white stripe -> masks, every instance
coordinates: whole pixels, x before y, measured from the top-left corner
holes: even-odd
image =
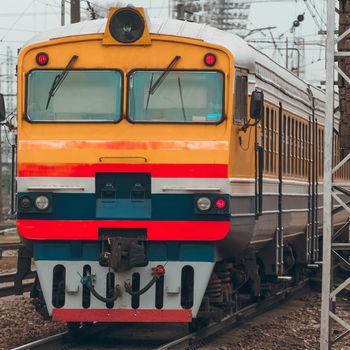
[[[74,177],[19,177],[17,180],[17,188],[18,192],[39,191],[46,192],[44,191],[64,193],[95,193],[95,177],[84,177],[78,178]],[[225,178],[152,178],[151,183],[152,193],[165,193],[169,192],[173,193],[206,192],[210,192],[229,193],[229,180]]]
[[[70,177],[17,177],[17,192],[26,192],[31,191],[41,192],[49,191],[47,192],[80,193],[80,192],[87,193],[95,193],[95,178],[87,177],[76,178]]]
[[[229,193],[229,179],[225,178],[152,178],[152,193],[165,193],[169,192],[176,193],[203,192],[203,191],[212,192]]]

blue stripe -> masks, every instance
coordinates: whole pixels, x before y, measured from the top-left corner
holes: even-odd
[[[100,246],[101,242],[77,241],[34,241],[34,256],[35,260],[44,260],[48,261],[52,260],[61,261],[98,261],[100,256]],[[215,262],[215,245],[210,243],[201,243],[197,244],[193,243],[169,242],[146,242],[146,250],[149,261],[193,261]]]
[[[133,213],[129,206],[127,214],[121,205],[115,207],[116,216],[109,215],[113,212],[110,207],[106,212],[106,217],[102,214],[96,215],[96,198],[95,194],[58,193],[52,193],[52,213],[47,213],[43,212],[31,213],[18,210],[17,219],[39,220],[37,219],[50,220],[107,220],[111,219],[130,220],[164,220],[175,221],[179,220],[188,221],[225,221],[230,219],[230,214],[209,214],[195,213],[194,206],[194,196],[191,194],[153,194],[151,200],[151,206],[146,208],[150,211],[150,215],[138,215],[139,210]],[[19,193],[18,197],[25,195],[34,198],[39,194],[30,192],[32,193]],[[220,195],[220,197],[225,197],[228,201],[228,195]]]

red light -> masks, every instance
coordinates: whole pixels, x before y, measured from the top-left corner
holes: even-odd
[[[211,66],[215,65],[216,61],[216,57],[215,55],[211,53],[207,53],[204,57],[204,62],[207,66]]]
[[[218,209],[224,209],[226,206],[226,200],[222,198],[218,198],[220,199],[217,199],[215,204]]]
[[[49,58],[47,54],[43,52],[36,54],[36,61],[38,65],[43,66],[47,64],[49,60]]]

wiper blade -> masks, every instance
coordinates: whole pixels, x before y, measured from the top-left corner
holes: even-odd
[[[178,61],[180,60],[181,56],[175,56],[175,57],[170,63],[160,76],[150,88],[148,93],[149,95],[153,95],[156,90],[161,84],[169,73],[170,73],[171,69],[175,66]]]
[[[151,96],[150,92],[152,87],[154,75],[154,73],[152,73],[151,80],[150,79],[150,84],[148,92],[147,99],[146,108],[144,109],[148,110],[149,103],[150,99],[150,94]]]
[[[77,55],[73,55],[73,56],[68,63],[61,73],[57,74],[53,82],[49,91],[49,93],[46,105],[46,110],[47,110],[52,97],[53,97],[59,88],[62,84],[68,74],[71,67],[78,58],[78,56]]]
[[[186,121],[186,114],[184,104],[182,88],[181,81],[180,77],[178,77],[178,83],[180,98],[182,110],[184,121]]]

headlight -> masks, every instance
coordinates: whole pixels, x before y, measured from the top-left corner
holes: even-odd
[[[49,198],[48,197],[44,195],[41,195],[35,198],[34,204],[36,208],[37,209],[41,211],[47,210],[49,208],[50,202]]]
[[[197,201],[197,206],[200,211],[208,211],[210,209],[211,205],[211,200],[207,197],[200,197]]]
[[[21,208],[25,209],[29,209],[31,206],[32,205],[32,201],[30,197],[24,196],[19,199],[19,204]]]

